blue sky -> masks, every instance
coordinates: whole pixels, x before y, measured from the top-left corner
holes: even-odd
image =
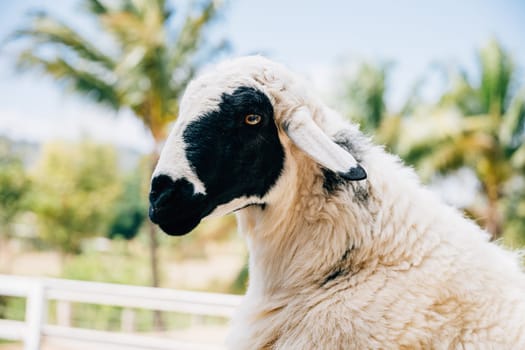
[[[234,55],[262,53],[274,58],[311,77],[323,89],[337,78],[333,66],[344,58],[358,58],[376,61],[391,61],[395,63],[389,89],[388,102],[393,106],[403,99],[412,83],[434,62],[457,63],[475,72],[475,50],[492,37],[499,39],[512,53],[518,65],[525,67],[525,0],[462,0],[419,1],[413,0],[325,1],[230,0],[222,20],[215,28],[230,38]],[[147,151],[151,143],[141,126],[132,116],[115,114],[65,93],[50,80],[36,74],[15,75],[12,70],[13,49],[2,47],[0,53],[0,133],[6,133],[14,137],[39,140],[61,137],[77,137],[82,134]],[[78,0],[24,0],[26,1],[0,1],[0,39],[4,37],[24,22],[26,12],[31,9],[44,8],[83,29],[90,24],[79,15]]]

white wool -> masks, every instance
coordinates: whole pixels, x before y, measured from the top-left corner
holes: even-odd
[[[265,208],[248,207],[237,212],[239,228],[247,242],[250,253],[250,283],[242,305],[233,319],[228,344],[234,350],[276,349],[525,349],[525,279],[516,255],[489,241],[486,233],[456,210],[444,204],[420,184],[413,171],[403,166],[399,160],[365,138],[357,129],[309,93],[305,83],[281,66],[261,57],[246,57],[223,63],[188,86],[181,108],[181,117],[189,120],[216,106],[222,93],[227,93],[242,85],[255,87],[267,94],[272,103],[286,157],[283,173],[276,184],[264,198]],[[291,141],[280,126],[295,109],[309,108],[316,124],[331,138],[342,132],[351,143],[353,155],[367,171],[368,179],[347,184],[330,194],[323,186],[324,176],[320,167]]]

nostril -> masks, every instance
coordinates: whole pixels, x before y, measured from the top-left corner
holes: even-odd
[[[150,194],[150,201],[153,203],[158,199],[160,195],[170,188],[172,188],[174,184],[174,182],[169,176],[165,175],[158,175],[152,179]]]
[[[150,209],[150,214],[155,214],[155,212],[175,203],[183,203],[191,199],[194,195],[194,186],[190,182],[183,178],[178,179],[174,181],[172,178],[166,175],[158,175],[152,179],[151,188],[149,198],[151,206]]]

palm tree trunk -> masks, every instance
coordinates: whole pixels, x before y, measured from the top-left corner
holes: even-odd
[[[488,203],[485,226],[487,230],[491,235],[491,240],[496,240],[501,237],[503,232],[503,228],[501,216],[498,210],[498,200],[489,196]]]
[[[485,227],[487,231],[491,234],[491,240],[496,240],[500,238],[503,230],[502,217],[500,214],[498,206],[499,199],[500,199],[498,182],[491,178],[492,181],[488,181],[484,182],[483,186],[486,192],[488,202],[487,205],[487,211],[485,217]]]
[[[150,256],[151,283],[152,287],[160,287],[160,282],[158,260],[158,249],[157,232],[154,224],[150,221],[148,221],[149,240]],[[153,324],[155,330],[160,331],[164,329],[164,324],[161,311],[155,310],[153,314]]]
[[[155,225],[148,219],[149,245],[150,257],[150,261],[151,283],[152,287],[160,287],[160,279],[158,259],[158,246],[157,231]],[[155,330],[160,331],[164,329],[164,324],[162,314],[160,310],[155,310],[153,314],[153,322]],[[158,142],[155,142],[155,148],[151,155],[151,173],[153,172],[159,158],[159,151]]]
[[[158,244],[156,236],[157,232],[154,224],[150,222],[148,224],[149,233],[150,257],[151,279],[151,285],[154,287],[160,287],[160,281],[158,267]]]

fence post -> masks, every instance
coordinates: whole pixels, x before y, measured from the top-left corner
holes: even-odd
[[[26,303],[26,316],[27,332],[24,341],[24,350],[39,350],[41,341],[42,332],[42,328],[47,312],[47,306],[45,298],[45,287],[43,281],[36,281],[29,294],[28,295]]]
[[[71,304],[69,301],[57,300],[56,304],[57,324],[61,326],[70,327],[71,327]]]
[[[135,330],[135,311],[131,309],[127,308],[124,308],[121,313],[121,330],[124,332],[134,332]]]

